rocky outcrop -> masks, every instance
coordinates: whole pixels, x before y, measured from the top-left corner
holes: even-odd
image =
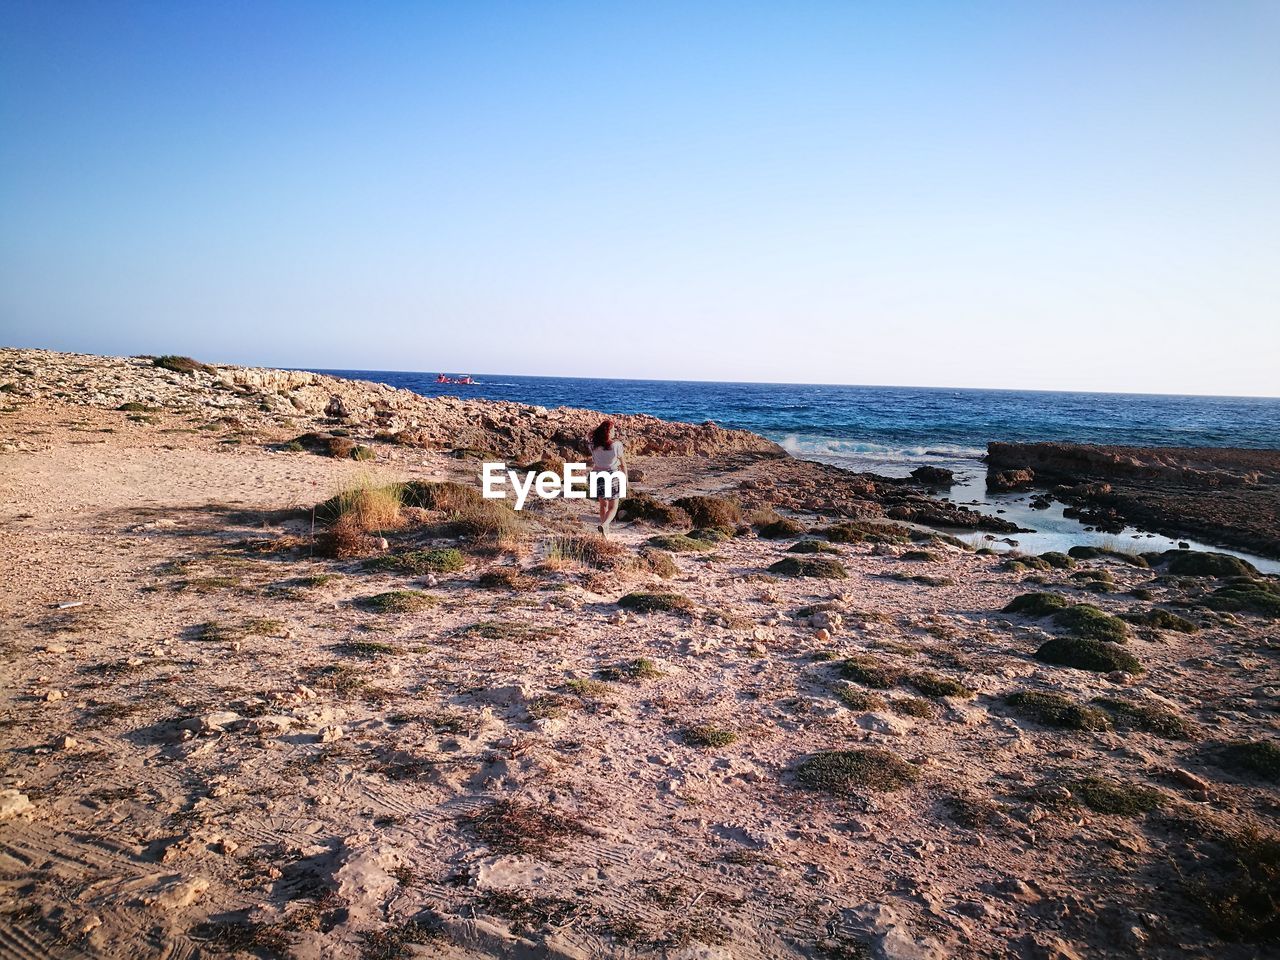
[[[996,489],[991,480],[1025,472],[1033,474],[1037,485],[1054,485],[1053,497],[1068,505],[1063,513],[1099,530],[1117,533],[1129,524],[1177,537],[1185,536],[1280,557],[1280,451],[1230,448],[1146,448],[1057,443],[1020,444],[992,442],[988,448],[988,488]]]
[[[919,482],[928,486],[945,487],[951,487],[954,483],[954,472],[948,469],[928,465],[915,468],[911,472],[911,476]]]
[[[284,421],[303,428],[320,428],[337,420],[353,439],[390,441],[435,449],[464,449],[526,463],[552,451],[563,456],[578,451],[603,414],[588,410],[544,407],[508,402],[425,396],[384,384],[339,378],[310,372],[229,366],[203,367],[182,373],[155,365],[150,357],[122,358],[0,348],[0,388],[15,397],[54,400],[113,409],[133,405],[142,408],[233,415],[247,427],[278,426]],[[726,429],[712,423],[694,424],[665,421],[648,415],[614,416],[632,454],[666,456],[717,456],[731,453],[786,454],[778,445],[752,432]]]

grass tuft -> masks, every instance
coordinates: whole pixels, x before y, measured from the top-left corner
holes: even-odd
[[[1112,729],[1112,723],[1107,713],[1100,709],[1077,702],[1062,694],[1049,692],[1021,691],[1005,697],[1005,702],[1019,714],[1044,726],[1085,731],[1106,731]]]
[[[798,780],[805,786],[838,794],[844,794],[861,789],[883,792],[893,791],[918,782],[920,772],[913,766],[886,750],[875,748],[829,751],[815,754],[801,763],[797,769]]]

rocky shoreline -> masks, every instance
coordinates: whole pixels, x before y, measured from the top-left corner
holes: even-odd
[[[988,446],[988,487],[996,490],[1035,489],[1068,505],[1068,514],[1105,532],[1116,532],[1128,523],[1173,537],[1191,537],[1280,559],[1280,451],[1231,448],[1147,448],[1056,443],[1017,444],[993,442]]]

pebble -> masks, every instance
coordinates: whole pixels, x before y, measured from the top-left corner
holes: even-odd
[[[56,702],[64,699],[65,694],[62,690],[56,689],[50,689],[44,694],[43,699],[47,702]]]
[[[78,746],[78,741],[69,735],[64,735],[54,742],[55,749],[66,751],[74,749]]]
[[[32,810],[33,806],[28,796],[15,789],[0,790],[0,820],[6,820]]]

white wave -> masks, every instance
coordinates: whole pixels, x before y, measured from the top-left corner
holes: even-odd
[[[906,460],[979,459],[986,454],[985,448],[969,447],[943,443],[897,446],[862,440],[848,440],[822,436],[788,434],[777,441],[789,453],[796,456],[839,456],[862,459]]]

